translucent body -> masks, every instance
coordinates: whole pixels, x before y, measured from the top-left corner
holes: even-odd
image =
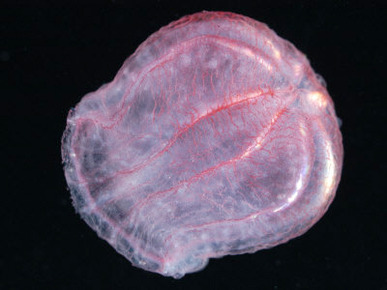
[[[251,252],[277,245],[302,234],[321,218],[332,201],[340,178],[343,153],[341,137],[332,102],[320,77],[315,75],[304,55],[288,42],[280,38],[264,24],[237,14],[204,12],[185,17],[163,28],[148,38],[124,64],[112,82],[89,94],[70,112],[63,138],[62,151],[66,177],[76,209],[87,223],[104,239],[136,266],[150,271],[177,278],[205,267],[209,258]]]

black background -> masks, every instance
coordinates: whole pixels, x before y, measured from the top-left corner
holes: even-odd
[[[14,2],[0,5],[1,126],[2,166],[1,214],[0,289],[387,289],[386,186],[385,132],[386,120],[386,9],[370,1],[360,6],[353,1],[202,1],[144,1],[73,2],[65,1]],[[204,271],[186,276],[179,281],[135,268],[101,239],[75,214],[63,174],[60,153],[60,142],[68,111],[87,93],[112,80],[125,59],[152,33],[168,23],[185,15],[203,10],[220,10],[237,12],[266,23],[282,37],[289,40],[308,56],[314,69],[324,77],[336,106],[337,115],[343,120],[342,131],[344,140],[345,156],[342,180],[335,200],[326,215],[306,234],[283,245],[256,253],[212,260]]]

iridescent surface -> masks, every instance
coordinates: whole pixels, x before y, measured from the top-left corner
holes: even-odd
[[[92,228],[137,267],[177,278],[205,267],[209,258],[233,254],[250,253],[282,243],[302,234],[321,218],[332,201],[340,178],[343,154],[342,141],[332,101],[321,78],[314,73],[305,56],[290,43],[280,38],[264,24],[237,14],[218,12],[203,12],[185,17],[163,28],[148,38],[124,64],[112,82],[85,96],[69,114],[62,144],[62,155],[65,166],[65,173],[76,210]]]

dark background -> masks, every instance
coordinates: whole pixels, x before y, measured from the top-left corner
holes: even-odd
[[[369,0],[362,6],[353,1],[203,1],[143,1],[70,2],[66,1],[19,1],[0,4],[0,73],[2,178],[0,228],[0,289],[387,289],[386,186],[386,55],[387,9]],[[306,234],[283,245],[256,253],[211,260],[205,271],[187,275],[181,280],[167,278],[135,268],[101,239],[74,213],[61,166],[60,141],[66,122],[67,112],[87,93],[112,80],[124,61],[151,33],[181,16],[203,10],[220,10],[237,12],[266,23],[282,37],[289,40],[308,56],[314,69],[325,78],[339,117],[343,120],[342,131],[344,140],[345,156],[342,180],[335,200],[326,215]]]

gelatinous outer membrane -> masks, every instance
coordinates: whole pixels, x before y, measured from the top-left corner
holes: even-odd
[[[148,38],[124,64],[112,82],[89,94],[70,112],[62,142],[62,155],[65,166],[65,173],[76,210],[92,228],[135,266],[167,276],[179,278],[188,273],[203,269],[210,258],[233,254],[250,253],[282,243],[302,234],[321,218],[332,201],[340,178],[343,154],[342,140],[333,104],[322,79],[313,72],[306,57],[287,41],[279,37],[264,24],[238,14],[218,12],[203,12],[185,17],[163,28]]]

